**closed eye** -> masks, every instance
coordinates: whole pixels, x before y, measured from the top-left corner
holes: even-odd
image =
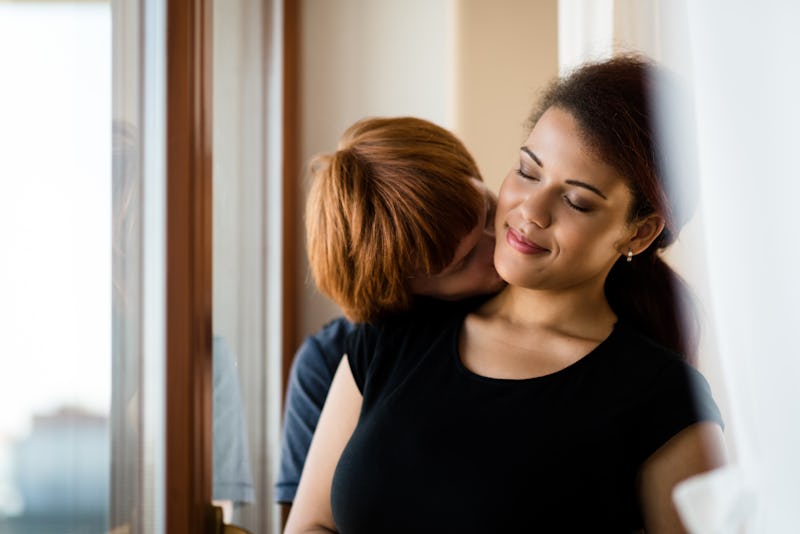
[[[534,176],[525,173],[522,169],[523,168],[519,168],[515,170],[517,174],[522,177],[529,180],[537,180],[538,178]]]
[[[564,197],[563,197],[567,205],[571,208],[580,212],[588,212],[591,210],[588,208],[586,208],[578,205],[572,202],[569,197],[565,195]]]

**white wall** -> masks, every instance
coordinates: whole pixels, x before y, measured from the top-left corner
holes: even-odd
[[[455,63],[455,81],[451,99],[453,107],[453,129],[464,141],[475,157],[485,180],[494,191],[498,191],[504,177],[518,161],[519,147],[528,135],[522,128],[541,89],[558,74],[558,2],[554,0],[504,0],[501,4],[494,0],[470,0],[456,3],[455,24],[455,42],[452,59]]]

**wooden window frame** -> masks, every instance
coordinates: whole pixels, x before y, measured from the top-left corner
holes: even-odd
[[[212,0],[168,0],[166,4],[167,153],[166,258],[166,459],[165,469],[166,531],[175,534],[204,532],[208,530],[206,516],[212,495],[212,160]]]
[[[212,341],[212,261],[212,170],[213,0],[166,0],[166,133],[167,137],[166,156],[166,398],[165,527],[170,534],[210,532],[209,512],[212,496],[213,472],[212,401],[213,368]],[[284,389],[293,355],[297,321],[297,238],[292,232],[298,199],[299,181],[297,158],[299,8],[296,2],[283,2],[281,24],[283,113],[281,166],[283,221],[282,237],[281,358],[282,382]]]

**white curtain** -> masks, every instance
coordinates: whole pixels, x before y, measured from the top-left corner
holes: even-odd
[[[796,155],[800,146],[800,65],[796,54],[800,48],[800,4],[780,0],[740,1],[712,0],[659,2],[655,0],[601,2],[609,12],[597,17],[594,1],[562,0],[563,13],[579,19],[559,21],[562,70],[581,61],[575,50],[641,49],[678,73],[692,91],[695,107],[695,125],[674,124],[683,140],[696,138],[702,205],[691,226],[685,230],[675,262],[695,286],[707,317],[702,364],[726,418],[726,435],[731,453],[731,467],[685,483],[675,494],[683,517],[694,533],[760,533],[797,532],[800,516],[800,350],[794,334],[800,330],[800,279],[800,242],[795,205],[800,201],[800,164]],[[596,21],[600,28],[581,34],[582,27]],[[585,42],[599,35],[605,41],[593,44]],[[613,22],[610,33],[606,25],[609,16]],[[678,160],[683,156],[677,151],[671,158]]]

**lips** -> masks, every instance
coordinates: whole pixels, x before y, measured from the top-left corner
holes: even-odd
[[[506,233],[506,241],[511,247],[521,253],[531,255],[548,253],[549,250],[526,238],[518,231],[513,228],[509,227]]]

